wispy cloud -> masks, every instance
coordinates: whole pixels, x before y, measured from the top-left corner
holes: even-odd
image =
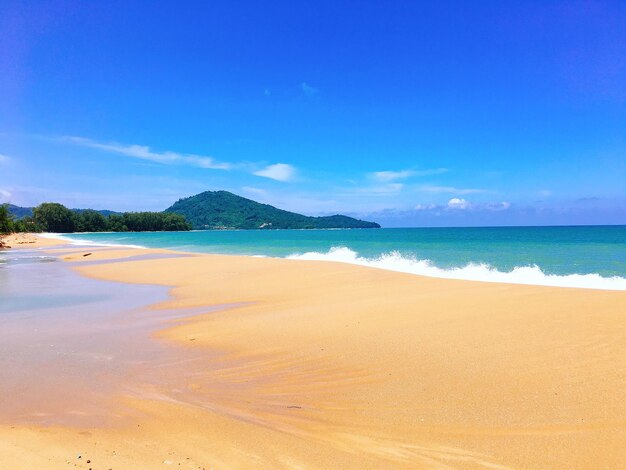
[[[414,208],[415,211],[426,211],[436,209],[439,207],[435,204],[417,204]]]
[[[417,189],[422,192],[435,193],[447,193],[451,194],[464,195],[486,193],[491,192],[485,189],[471,188],[460,188],[449,186],[427,185],[420,185]]]
[[[418,204],[414,207],[414,211],[423,212],[439,212],[464,210],[496,212],[511,209],[511,204],[505,201],[499,202],[491,202],[475,203],[463,198],[454,197],[448,200],[448,202],[444,204]]]
[[[65,136],[58,139],[61,141],[85,147],[92,148],[107,152],[150,161],[163,164],[184,164],[209,169],[213,169],[228,170],[232,168],[232,164],[216,161],[213,157],[191,154],[186,154],[170,151],[158,152],[151,150],[148,146],[132,144],[128,145],[116,143],[101,143],[88,138],[69,136]]]
[[[4,189],[0,189],[0,201],[4,202],[8,202],[11,200],[12,194],[11,192]]]
[[[409,177],[413,174],[412,170],[402,170],[400,171],[380,171],[371,173],[370,176],[374,179],[381,182],[388,182],[405,179]]]
[[[436,169],[415,170],[413,170],[412,175],[413,176],[427,176],[439,174],[446,173],[449,171],[447,168],[434,168]]]
[[[10,162],[11,158],[5,155],[1,154],[0,155],[0,164],[5,164]]]
[[[241,189],[243,193],[251,195],[258,197],[266,197],[269,195],[268,194],[267,190],[260,188],[253,187],[247,186],[245,186],[241,188]]]
[[[445,173],[449,170],[446,168],[435,168],[437,169],[416,170],[412,169],[408,169],[396,171],[381,171],[370,173],[369,176],[374,179],[381,182],[388,182],[406,179],[412,177],[428,176]]]
[[[302,91],[306,96],[311,97],[316,97],[319,93],[319,89],[313,87],[307,83],[303,81],[300,85],[300,87]]]
[[[509,209],[512,205],[508,202],[504,201],[500,202],[493,202],[485,204],[485,208],[488,210],[493,211],[501,211]]]
[[[443,205],[433,205],[417,206],[415,210],[462,210],[485,211],[503,211],[509,209],[512,205],[507,201],[497,202],[475,203],[463,198],[455,198],[450,199],[445,206]]]
[[[350,189],[346,191],[341,191],[339,194],[343,196],[353,197],[354,196],[368,196],[366,195],[376,196],[393,195],[399,193],[404,189],[405,185],[401,183],[391,182],[390,183],[366,186]]]
[[[400,183],[391,183],[383,185],[366,188],[363,188],[363,192],[378,194],[383,194],[398,193],[404,188],[404,184]]]
[[[293,180],[296,174],[296,169],[292,165],[283,163],[278,163],[276,164],[270,165],[260,170],[253,172],[255,175],[268,178],[279,181],[286,182]]]

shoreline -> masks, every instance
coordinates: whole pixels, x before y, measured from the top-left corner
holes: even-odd
[[[262,254],[216,253],[200,251],[185,251],[191,254],[199,254],[228,256],[265,257],[277,259],[286,259],[312,261],[334,262],[432,278],[479,282],[551,287],[619,291],[626,291],[626,277],[618,275],[602,275],[596,272],[551,274],[546,272],[536,264],[519,264],[508,270],[503,270],[483,262],[469,262],[455,267],[441,268],[428,259],[418,259],[392,251],[373,257],[364,257],[346,246],[333,246],[326,252],[307,251],[303,252],[296,252],[282,256]],[[136,244],[106,243],[77,239],[65,235],[51,234],[39,234],[47,239],[61,240],[76,246],[95,246],[157,250],[178,251],[174,248],[160,247],[150,247]]]
[[[171,298],[154,308],[194,308],[231,304],[239,307],[188,317],[158,331],[155,336],[169,344],[206,354],[201,367],[181,366],[175,377],[182,391],[175,401],[155,398],[124,400],[143,413],[136,425],[115,429],[91,428],[87,439],[77,431],[60,427],[0,426],[0,456],[13,468],[27,468],[34,463],[52,469],[76,462],[73,448],[87,446],[95,462],[114,468],[154,468],[176,460],[162,451],[169,448],[183,463],[216,468],[257,465],[277,467],[402,467],[571,467],[618,466],[626,440],[625,379],[619,372],[626,370],[624,312],[625,292],[491,283],[431,278],[339,263],[200,254],[177,258],[127,259],[139,250],[130,248],[100,250],[83,259],[84,246],[72,246],[63,256],[77,272],[87,277],[118,282],[167,286]],[[44,249],[56,244],[37,236]],[[147,250],[156,253],[175,253],[167,250]]]

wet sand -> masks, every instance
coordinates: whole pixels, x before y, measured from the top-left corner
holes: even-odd
[[[113,392],[111,413],[126,413],[127,420],[78,426],[61,423],[29,424],[19,419],[0,425],[0,467],[19,468],[123,468],[321,468],[619,468],[626,455],[626,292],[540,287],[434,279],[336,263],[212,255],[163,258],[167,251],[123,249],[87,250],[82,246],[54,250],[82,275],[99,280],[168,287],[170,298],[156,306],[153,312],[230,305],[234,307],[184,318],[170,318],[167,325],[154,326],[154,342],[174,356],[152,362],[145,375],[124,378],[133,385],[133,393]]]

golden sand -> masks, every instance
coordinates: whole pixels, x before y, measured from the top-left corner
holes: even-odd
[[[130,423],[86,429],[28,426],[21,423],[0,426],[0,468],[165,468],[620,468],[626,459],[626,292],[525,286],[435,279],[337,263],[212,255],[120,262],[139,250],[100,250],[86,258],[74,247],[61,256],[74,261],[113,258],[119,262],[77,267],[81,274],[100,279],[171,286],[171,300],[158,308],[179,308],[231,304],[235,307],[174,322],[154,335],[182,353],[192,351],[203,360],[170,368],[146,388],[145,397],[118,397],[120,410],[136,410]],[[175,399],[164,390],[176,384]]]
[[[53,247],[62,244],[61,240],[46,238],[28,233],[17,233],[8,235],[0,236],[2,242],[4,242],[10,248],[34,248]]]

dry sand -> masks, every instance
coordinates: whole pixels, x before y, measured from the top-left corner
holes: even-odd
[[[336,263],[212,255],[120,261],[140,250],[103,250],[83,259],[85,248],[63,252],[63,257],[75,261],[114,258],[119,262],[78,266],[79,273],[100,279],[171,286],[171,300],[158,308],[175,308],[231,304],[238,306],[175,322],[154,334],[170,348],[202,359],[156,371],[142,396],[118,397],[119,411],[133,417],[122,425],[103,425],[85,429],[12,423],[0,426],[0,468],[184,468],[623,468],[626,457],[626,292],[540,287],[434,279]],[[158,250],[141,250],[145,253],[165,253]]]
[[[57,246],[63,243],[62,240],[47,238],[28,233],[17,233],[8,235],[0,236],[0,240],[7,245],[7,248],[40,248]]]

